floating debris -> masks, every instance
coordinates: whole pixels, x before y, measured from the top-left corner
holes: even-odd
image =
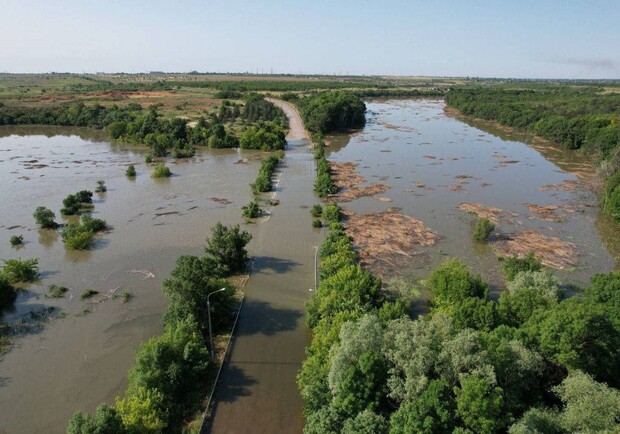
[[[384,212],[363,214],[359,215],[347,210],[342,211],[347,218],[345,224],[346,232],[352,239],[354,245],[360,249],[360,260],[364,265],[371,266],[381,273],[381,264],[397,268],[409,261],[420,256],[423,252],[414,250],[415,246],[434,246],[439,238],[437,233],[428,227],[421,221],[401,213],[399,208],[390,208]]]
[[[155,278],[155,274],[150,271],[145,269],[133,269],[128,272],[133,273],[142,274],[143,276],[143,280],[145,280]]]
[[[360,184],[365,183],[366,179],[357,172],[358,163],[348,162],[338,163],[340,162],[329,162],[331,170],[331,176],[333,181],[340,191],[334,195],[330,195],[331,201],[348,202],[363,196],[372,196],[387,191],[391,186],[381,183],[375,183],[369,186],[361,186]]]
[[[519,215],[517,213],[507,212],[498,208],[491,207],[487,206],[477,203],[461,203],[457,208],[458,210],[474,214],[481,218],[486,218],[493,222],[493,223],[497,225],[508,216],[511,217],[516,217]]]
[[[211,197],[212,198],[208,198],[212,201],[223,205],[227,205],[232,203],[233,202],[225,198]]]
[[[579,253],[576,245],[570,242],[563,241],[556,237],[548,236],[538,232],[532,231],[524,231],[510,234],[492,244],[496,253],[505,257],[511,257],[515,255],[518,257],[523,257],[532,252],[542,261],[543,265],[559,269],[564,269],[577,266],[578,262],[576,258]]]
[[[560,183],[556,184],[551,184],[545,185],[538,187],[538,190],[543,191],[555,191],[574,192],[578,185],[578,180],[565,180]]]

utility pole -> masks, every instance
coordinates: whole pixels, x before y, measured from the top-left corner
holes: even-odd
[[[210,303],[210,296],[216,293],[226,290],[226,288],[222,288],[220,289],[212,292],[208,294],[207,298],[208,316],[209,335],[210,337],[210,345],[211,361],[214,361],[214,347],[212,331],[211,319],[210,310],[211,312]]]

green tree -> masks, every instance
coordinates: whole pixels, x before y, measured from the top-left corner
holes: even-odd
[[[55,228],[58,226],[55,220],[55,216],[54,212],[42,206],[38,206],[33,214],[36,224],[40,225],[43,228]]]
[[[468,297],[475,297],[486,299],[488,295],[488,285],[478,276],[474,276],[470,274],[466,266],[460,260],[454,259],[450,259],[442,264],[433,271],[428,280],[428,287],[433,295],[432,305],[439,310],[445,310],[449,311],[451,306]]]
[[[503,427],[505,423],[502,417],[502,410],[503,398],[501,388],[494,386],[484,379],[473,375],[464,377],[461,381],[460,387],[454,389],[457,407],[456,414],[462,421],[465,427],[476,433],[486,434],[490,434],[495,432]]]
[[[124,425],[129,433],[160,434],[166,427],[167,417],[163,409],[164,403],[164,397],[162,393],[155,389],[147,389],[143,387],[138,387],[132,394],[123,399],[116,397],[116,405],[117,411]]]
[[[341,434],[386,434],[388,431],[388,424],[384,417],[369,410],[364,410],[353,418],[352,419],[348,419],[344,422]]]
[[[538,309],[546,310],[555,305],[559,302],[560,298],[559,282],[557,278],[550,273],[545,271],[523,271],[516,274],[512,281],[509,281],[507,286],[508,291],[502,293],[499,300],[498,310],[505,323],[518,326],[522,324],[528,320],[534,313]]]
[[[473,236],[474,241],[481,242],[485,242],[491,233],[495,229],[495,225],[487,218],[476,218],[475,224],[475,228]]]
[[[247,231],[242,231],[238,225],[230,227],[225,226],[218,222],[212,230],[211,238],[206,241],[205,253],[209,256],[215,259],[217,267],[225,274],[239,272],[244,269],[248,260],[248,255],[245,246],[251,241],[252,237]]]
[[[116,410],[104,404],[97,407],[94,417],[77,411],[73,416],[67,429],[67,434],[122,434],[127,432]]]

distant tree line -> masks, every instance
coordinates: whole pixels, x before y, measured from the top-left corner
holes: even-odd
[[[571,297],[565,297],[556,278],[540,266],[533,256],[522,259],[512,258],[503,263],[509,287],[497,300],[490,299],[488,285],[478,276],[471,274],[462,262],[450,259],[433,271],[425,284],[432,295],[430,313],[416,317],[411,312],[411,290],[389,281],[389,291],[381,290],[382,282],[360,266],[351,242],[333,212],[328,234],[320,249],[320,283],[307,305],[307,322],[314,334],[297,381],[304,402],[305,434],[346,433],[404,434],[409,433],[541,433],[616,432],[620,427],[620,380],[616,372],[620,364],[620,272],[594,276],[589,287]]]

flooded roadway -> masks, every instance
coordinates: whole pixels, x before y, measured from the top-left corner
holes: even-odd
[[[304,305],[314,284],[314,265],[315,247],[321,242],[321,232],[311,227],[312,220],[308,208],[317,201],[313,193],[314,164],[309,142],[303,130],[292,128],[287,140],[289,144],[279,177],[277,192],[280,205],[271,209],[272,214],[269,220],[257,228],[252,244],[257,248],[252,253],[255,257],[253,274],[247,286],[245,303],[241,313],[229,360],[225,365],[214,397],[216,404],[207,432],[236,434],[257,432],[272,433],[300,433],[303,427],[302,404],[296,384],[296,375],[305,356],[304,349],[309,342],[309,333],[304,322]],[[289,116],[295,116],[293,108],[282,106]]]

